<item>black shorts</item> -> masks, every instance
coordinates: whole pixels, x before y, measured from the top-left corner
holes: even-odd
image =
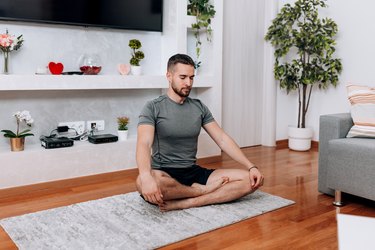
[[[198,165],[193,165],[192,167],[186,168],[159,168],[154,170],[160,170],[165,172],[175,179],[180,183],[184,185],[190,186],[194,183],[198,183],[204,185],[206,184],[209,177],[214,170],[215,169],[209,169],[203,168]]]

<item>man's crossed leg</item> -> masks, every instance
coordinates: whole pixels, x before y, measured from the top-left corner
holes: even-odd
[[[167,211],[201,206],[226,202],[234,200],[253,192],[260,186],[258,185],[252,185],[248,171],[240,169],[215,169],[209,176],[205,185],[202,184],[194,183],[190,186],[182,184],[163,171],[159,170],[151,170],[153,175],[162,194],[162,200],[156,201],[146,200],[159,206],[161,211]],[[138,190],[142,195],[142,184],[139,177],[137,180],[137,186]]]

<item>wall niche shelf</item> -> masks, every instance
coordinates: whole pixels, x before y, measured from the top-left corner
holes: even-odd
[[[0,91],[29,90],[73,90],[96,89],[98,90],[103,89],[160,89],[167,88],[168,84],[165,75],[147,75],[137,76],[129,75],[125,76],[117,75],[2,75],[0,78]],[[214,77],[202,75],[195,76],[194,87],[203,88],[209,88],[214,86]]]

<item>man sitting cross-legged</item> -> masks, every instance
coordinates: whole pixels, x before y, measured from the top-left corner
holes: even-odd
[[[214,119],[208,108],[199,100],[188,97],[193,85],[194,73],[194,62],[188,55],[176,54],[169,59],[166,74],[169,84],[167,94],[148,102],[143,109],[139,117],[136,160],[139,171],[139,175],[137,179],[137,189],[145,200],[159,206],[161,211],[165,211],[195,207],[231,201],[253,192],[263,184],[263,177],[255,165],[248,160],[237,145],[220,127]],[[222,169],[210,170],[196,165],[197,141],[202,126],[210,136],[221,149],[240,164],[247,169]]]

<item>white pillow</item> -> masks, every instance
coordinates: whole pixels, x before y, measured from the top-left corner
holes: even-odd
[[[375,88],[366,86],[358,85],[347,85],[348,98],[351,105],[351,114],[354,124],[354,126],[350,130],[347,137],[366,137],[375,138]]]

